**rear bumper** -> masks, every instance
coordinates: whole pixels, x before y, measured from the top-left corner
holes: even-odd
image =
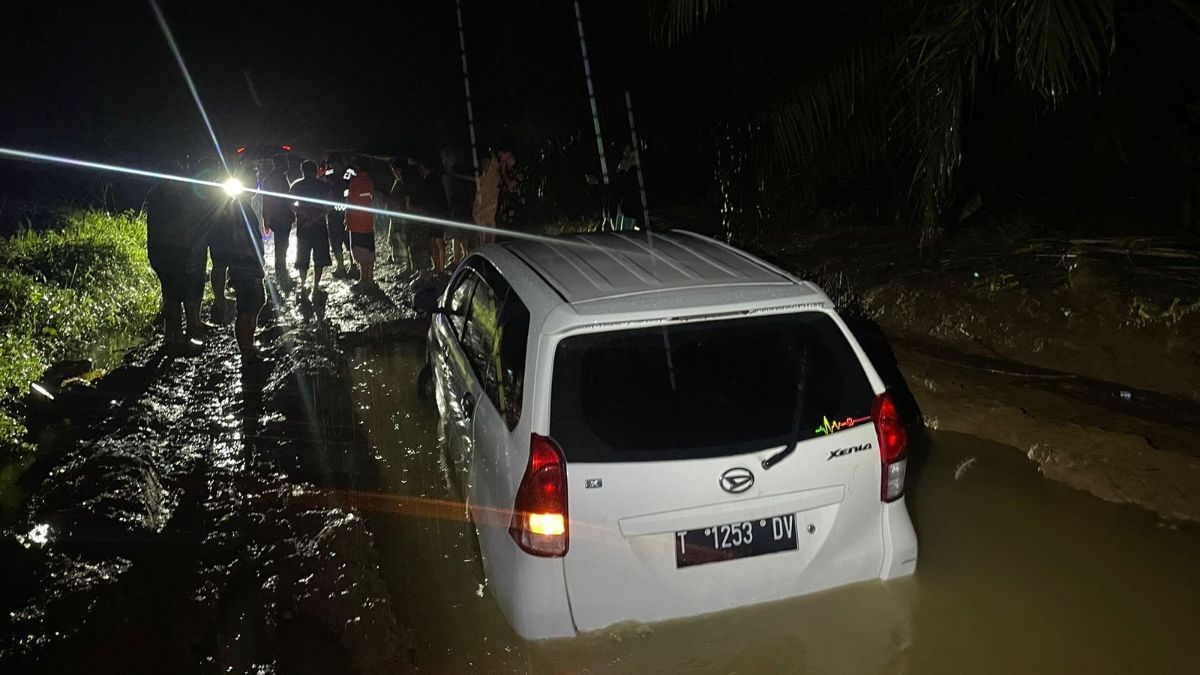
[[[488,577],[495,580],[491,589],[502,612],[518,634],[526,640],[535,640],[573,637],[579,632],[588,632],[603,627],[599,625],[577,626],[568,599],[562,558],[537,558],[520,551],[508,536],[496,527],[489,533],[481,527],[480,534],[485,556]],[[882,527],[882,558],[877,578],[885,581],[911,575],[916,571],[917,539],[903,498],[889,504],[883,504],[881,518],[878,522]],[[851,561],[839,559],[834,566],[842,575],[831,575],[797,592],[775,597],[760,598],[748,603],[732,603],[729,607],[785,599],[871,579],[873,566],[879,560],[879,549],[875,549],[872,561],[860,560],[855,573]],[[659,616],[639,616],[613,617],[601,622],[607,625],[624,620],[652,622],[708,613],[704,610]]]
[[[880,579],[887,580],[910,575],[915,572],[918,554],[917,538],[906,507],[905,499],[901,498],[895,502],[883,504],[882,530],[884,549],[884,556],[880,572]]]
[[[562,558],[539,558],[522,551],[502,527],[478,526],[477,530],[487,578],[491,580],[490,589],[502,613],[519,636],[526,640],[534,640],[575,637],[576,633],[567,597]]]

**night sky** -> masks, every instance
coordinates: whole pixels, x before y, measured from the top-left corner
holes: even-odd
[[[223,143],[230,145],[289,142],[310,151],[332,147],[395,145],[413,137],[466,135],[453,2],[287,4],[283,3],[167,2],[161,4]],[[19,1],[4,3],[2,19],[6,38],[0,45],[4,67],[0,139],[5,145],[87,155],[139,154],[173,147],[185,152],[205,144],[202,123],[147,3],[39,3]]]
[[[408,151],[432,158],[443,143],[467,152],[469,141],[454,1],[284,3],[280,2],[191,2],[163,0],[161,4],[226,152],[240,145],[291,143],[301,155],[317,157],[331,149],[356,149],[380,156]],[[0,145],[142,167],[212,150],[199,115],[147,2],[55,3],[14,0],[0,5],[0,57],[6,65],[0,76]],[[572,2],[463,2],[480,153],[494,143],[516,139],[564,139],[580,156],[594,145]],[[651,45],[643,2],[584,2],[583,6],[610,152],[617,156],[628,135],[622,92],[631,87],[638,98],[649,71],[643,62]],[[20,197],[81,193],[95,177],[7,162],[5,192]]]
[[[330,150],[357,150],[379,156],[408,153],[432,159],[443,143],[467,152],[468,132],[453,0],[296,3],[163,0],[161,4],[224,146],[290,144],[303,156],[318,157]],[[756,154],[764,176],[772,176],[774,147],[732,142],[727,130],[758,128],[798,88],[821,80],[833,52],[895,22],[878,7],[921,16],[911,3],[850,0],[840,3],[728,3],[724,12],[689,41],[667,48],[655,41],[645,0],[582,0],[608,162],[615,164],[629,136],[623,92],[633,92],[652,209],[670,201],[686,207],[713,196],[714,159],[719,152]],[[962,174],[971,189],[1001,186],[1005,195],[1056,195],[1088,189],[1092,200],[1141,181],[1148,199],[1162,201],[1182,167],[1200,165],[1195,149],[1200,107],[1198,31],[1174,0],[1118,1],[1116,41],[1101,81],[1081,84],[1072,98],[1052,103],[1031,96],[1028,84],[1014,81],[1003,68],[986,71],[967,113]],[[0,145],[143,167],[212,151],[204,127],[148,4],[139,0],[82,3],[5,0],[0,12]],[[565,0],[462,0],[480,153],[495,144],[510,144],[547,178],[547,217],[559,216],[566,202],[597,204],[584,182],[598,167],[572,2]],[[824,168],[829,200],[876,199],[888,208],[911,192],[910,157],[895,153],[846,171]],[[96,201],[97,175],[2,161],[0,191],[10,199],[48,202],[49,197]],[[806,160],[776,170],[774,195],[790,199],[793,169],[820,165]],[[746,190],[765,184],[750,170]]]

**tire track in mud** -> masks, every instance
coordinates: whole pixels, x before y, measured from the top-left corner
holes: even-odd
[[[41,454],[18,522],[0,544],[5,582],[0,597],[6,622],[0,634],[0,670],[26,672],[390,672],[411,671],[411,636],[396,620],[392,601],[381,578],[373,535],[346,496],[375,482],[350,395],[349,363],[341,347],[367,340],[423,335],[423,326],[387,297],[351,297],[344,284],[330,283],[329,304],[312,313],[286,303],[262,326],[268,361],[243,366],[231,336],[214,333],[198,358],[166,359],[155,344],[135,351],[106,379],[128,386],[99,386],[107,399],[86,415],[102,421],[60,437],[83,436]],[[407,291],[394,276],[382,278],[394,298],[402,299]]]

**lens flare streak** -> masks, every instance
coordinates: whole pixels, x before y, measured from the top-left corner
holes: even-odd
[[[479,225],[401,211],[349,204],[342,202],[271,191],[246,186],[241,194],[255,194],[308,203],[346,210],[356,210],[386,217],[402,219],[445,227],[562,245],[591,246],[583,243],[574,243],[551,237]],[[169,180],[210,187],[220,190],[222,195],[228,195],[228,180],[237,180],[232,177],[223,182],[218,182],[66,157],[9,148],[0,147],[0,157],[71,166],[80,168],[119,173],[160,180]]]
[[[197,88],[192,78],[172,33],[160,8],[155,0],[148,0],[157,22],[180,69],[214,146],[217,154],[225,170],[229,173],[229,168],[212,125],[202,102]]]

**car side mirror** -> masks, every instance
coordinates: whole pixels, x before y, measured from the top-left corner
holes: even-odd
[[[424,288],[417,290],[414,294],[412,304],[414,310],[421,314],[433,314],[446,313],[447,309],[440,305],[440,300],[441,292],[435,288]]]

